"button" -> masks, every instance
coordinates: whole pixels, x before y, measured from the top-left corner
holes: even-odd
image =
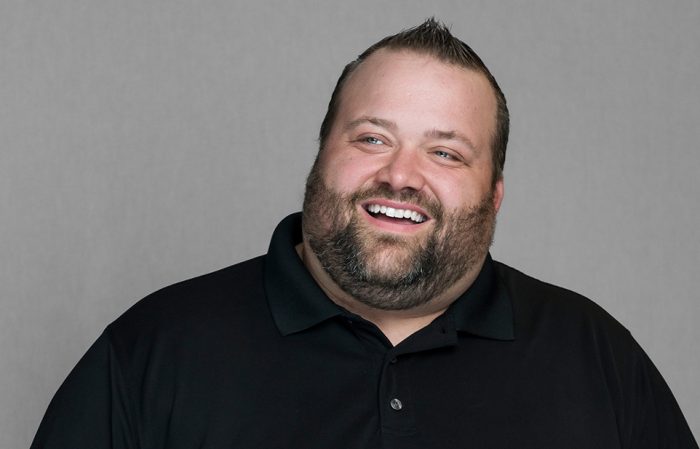
[[[399,399],[395,398],[391,400],[390,403],[391,408],[397,411],[401,410],[403,406],[401,401]]]
[[[390,361],[391,364],[393,364],[397,363],[398,359],[397,361],[397,358],[392,358]]]

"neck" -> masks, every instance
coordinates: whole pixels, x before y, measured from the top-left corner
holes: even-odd
[[[305,238],[296,248],[298,254],[316,282],[331,300],[338,305],[376,325],[394,346],[429,324],[446,310],[475,280],[483,263],[478,265],[477,269],[467,273],[449,288],[423,305],[406,310],[384,310],[368,306],[345,292],[329,276],[309,246]]]

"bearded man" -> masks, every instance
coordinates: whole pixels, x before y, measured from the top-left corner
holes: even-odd
[[[267,255],[161,290],[141,301],[107,328],[57,393],[35,439],[32,448],[332,448],[459,448],[463,447],[602,448],[698,448],[665,381],[626,329],[592,302],[572,292],[546,284],[490,259],[489,249],[504,192],[503,169],[508,133],[508,112],[502,91],[478,55],[432,18],[417,27],[383,39],[346,67],[338,82],[321,128],[319,153],[307,181],[303,212],[286,218],[276,229]]]

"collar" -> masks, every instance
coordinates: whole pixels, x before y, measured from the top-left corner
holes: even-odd
[[[454,320],[456,330],[487,338],[499,340],[514,340],[514,325],[512,304],[506,288],[502,283],[496,273],[493,260],[489,253],[479,274],[472,284],[450,307]]]
[[[306,268],[295,250],[295,246],[301,242],[301,213],[295,213],[282,220],[274,231],[265,261],[265,290],[274,320],[280,332],[285,336],[302,331],[333,317],[344,315],[348,313],[329,299],[321,289]],[[482,337],[500,340],[514,340],[513,313],[510,299],[505,288],[498,280],[492,258],[488,255],[483,267],[473,284],[450,307],[446,313],[453,322],[457,331],[465,332]]]

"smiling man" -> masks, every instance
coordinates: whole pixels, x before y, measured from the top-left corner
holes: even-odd
[[[303,213],[285,218],[276,229],[267,255],[158,291],[141,301],[108,327],[70,375],[52,401],[32,448],[481,448],[698,448],[664,379],[625,328],[588,299],[534,279],[491,259],[489,251],[504,190],[502,173],[508,136],[508,111],[500,87],[476,54],[433,19],[376,43],[345,68],[334,91],[320,132],[320,149],[306,185]]]
[[[401,48],[393,49],[389,46],[364,55],[365,60],[346,75],[336,93],[333,123],[322,130],[321,149],[308,180],[304,209],[304,242],[302,248],[305,263],[316,280],[332,300],[376,324],[394,345],[432,321],[474,282],[486,257],[493,236],[496,214],[503,196],[503,182],[498,169],[493,166],[491,144],[496,130],[497,100],[494,88],[483,73],[453,62],[436,60],[434,55]]]

